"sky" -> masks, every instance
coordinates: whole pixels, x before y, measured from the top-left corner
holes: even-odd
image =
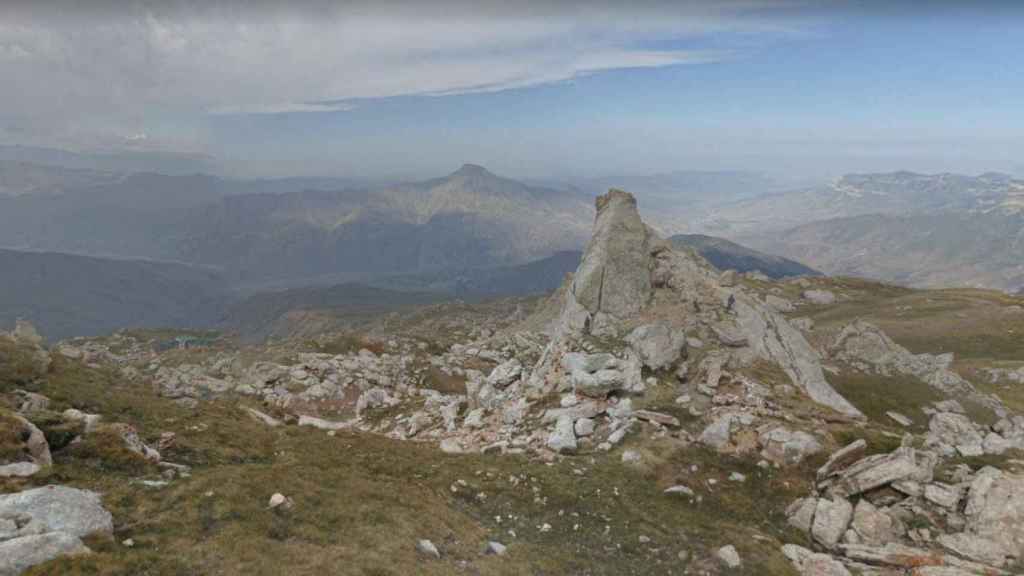
[[[220,173],[243,177],[340,176],[359,178],[415,178],[442,175],[469,161],[516,177],[561,179],[692,170],[752,170],[789,178],[830,177],[849,172],[896,170],[977,172],[1002,171],[1024,175],[1024,64],[1024,2],[675,1],[589,2],[396,1],[271,3],[207,0],[4,1],[0,6],[0,145],[40,146],[89,153],[130,153],[203,158]]]

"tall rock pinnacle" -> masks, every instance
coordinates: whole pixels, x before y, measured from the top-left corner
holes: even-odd
[[[652,251],[665,243],[641,221],[635,197],[621,190],[613,189],[596,199],[597,212],[592,236],[570,288],[569,323],[578,328],[581,319],[589,324],[585,328],[595,327],[591,322],[602,324],[607,320],[627,318],[637,313],[649,303],[653,292],[652,275],[654,264]]]

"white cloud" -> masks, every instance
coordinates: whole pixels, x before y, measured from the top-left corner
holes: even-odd
[[[28,2],[0,10],[0,74],[8,87],[0,97],[0,128],[40,143],[82,145],[110,134],[148,133],[152,142],[165,138],[202,140],[200,126],[205,115],[338,111],[352,109],[352,100],[419,94],[443,95],[534,86],[607,70],[707,63],[729,55],[721,49],[652,49],[682,41],[694,43],[711,34],[755,35],[790,31],[793,24],[769,17],[777,3],[746,2],[640,3],[629,6],[616,3],[459,3],[306,3],[300,8],[276,8],[248,3],[139,2],[128,5],[120,3],[39,7]]]

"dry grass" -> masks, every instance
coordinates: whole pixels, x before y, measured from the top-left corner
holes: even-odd
[[[25,450],[24,444],[25,440],[24,435],[22,432],[23,427],[20,422],[4,409],[0,407],[0,464],[8,462],[21,460]]]

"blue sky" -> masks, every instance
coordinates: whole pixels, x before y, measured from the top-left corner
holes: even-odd
[[[383,9],[295,13],[243,8],[244,28],[220,12],[155,11],[143,6],[124,22],[114,39],[135,38],[146,59],[121,61],[95,12],[56,17],[26,9],[13,15],[20,28],[0,26],[0,64],[26,79],[25,102],[15,101],[0,137],[4,142],[73,147],[136,147],[201,153],[213,157],[226,173],[249,176],[322,175],[417,178],[442,174],[470,161],[517,177],[560,178],[685,170],[751,169],[796,178],[833,176],[847,172],[900,169],[975,172],[994,170],[1024,174],[1024,63],[1024,12],[1009,3],[855,3],[745,2],[725,5],[644,2],[629,10],[618,5],[524,4],[515,12],[499,5],[448,3],[437,15],[396,1]],[[25,29],[52,40],[73,23],[80,30],[59,57],[82,72],[62,79],[51,61],[13,57],[43,45]],[[74,119],[34,109],[32,83],[72,85]],[[92,86],[84,77],[113,78]]]

